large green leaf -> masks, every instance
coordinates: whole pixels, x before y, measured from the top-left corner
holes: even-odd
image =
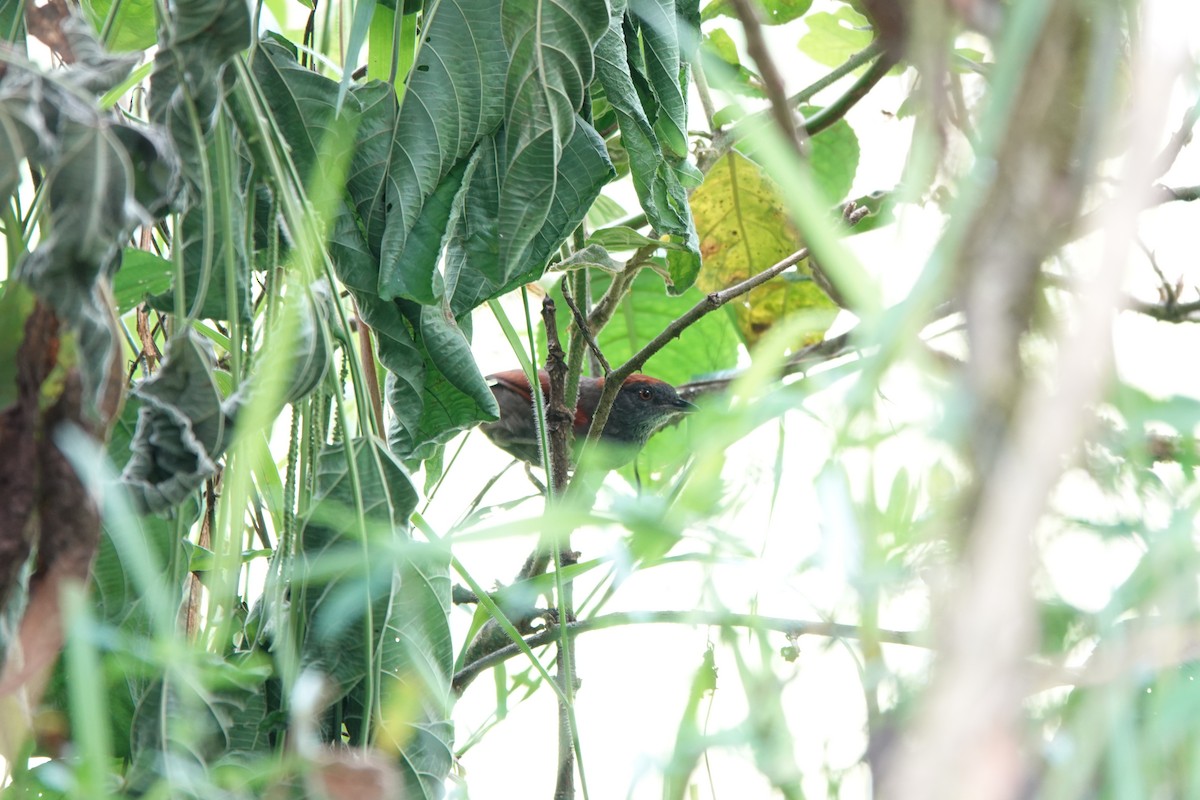
[[[569,2],[565,0],[504,0],[500,16],[506,45],[511,58],[506,78],[504,160],[499,206],[500,258],[507,272],[524,264],[554,199],[558,165],[564,148],[574,134],[576,116],[593,75],[593,50],[609,24],[607,4]]]
[[[107,46],[113,51],[130,51],[147,49],[156,43],[156,26],[155,3],[151,0],[120,0],[106,39]],[[83,12],[98,33],[102,31],[106,21],[113,12],[114,0],[85,0],[80,4]]]
[[[477,418],[498,419],[499,410],[493,393],[475,365],[469,342],[451,314],[448,307],[423,306],[421,312],[419,324],[422,338],[433,363],[455,389],[475,401],[476,407],[472,412]]]
[[[457,209],[452,221],[447,244],[446,277],[451,294],[451,306],[456,317],[462,317],[479,304],[541,276],[547,262],[563,241],[579,224],[604,185],[615,175],[601,139],[591,126],[580,119],[570,140],[563,149],[555,184],[555,195],[544,223],[527,252],[526,261],[518,264],[504,261],[500,255],[501,224],[496,212],[500,196],[499,145],[483,144],[456,201]]]
[[[655,230],[685,244],[689,250],[676,255],[671,264],[671,278],[674,291],[683,291],[694,282],[699,266],[696,238],[689,209],[687,194],[679,173],[665,154],[652,121],[657,115],[657,109],[646,109],[634,81],[635,70],[631,70],[630,60],[635,54],[640,62],[642,52],[631,53],[627,45],[623,16],[614,13],[609,29],[596,47],[597,79],[614,111],[620,127],[622,144],[629,155],[632,179],[641,204]]]
[[[231,420],[223,407],[221,395],[213,379],[213,357],[208,344],[193,333],[168,341],[163,367],[152,377],[135,388],[134,393],[141,402],[136,431],[130,446],[133,453],[122,474],[122,481],[138,508],[154,512],[164,511],[178,505],[216,471],[215,461],[225,449],[231,437]]]
[[[389,430],[389,443],[410,465],[433,456],[439,447],[458,433],[483,420],[494,419],[497,412],[488,406],[479,391],[483,384],[481,377],[467,378],[466,372],[478,377],[478,369],[470,353],[462,347],[469,338],[469,331],[463,331],[461,335],[445,330],[439,322],[431,329],[425,315],[429,309],[400,300],[407,319],[414,327],[414,333],[424,366],[420,384],[409,382],[407,373],[389,373],[385,391],[390,406],[399,411]],[[465,327],[470,321],[466,316],[459,324]],[[409,407],[414,394],[420,399]],[[430,351],[439,349],[436,359]],[[442,367],[454,376],[453,381]]]
[[[435,192],[447,174],[503,121],[505,108],[504,67],[509,61],[497,20],[501,5],[495,0],[444,0],[427,13],[422,38],[390,139],[386,141],[386,169],[373,171],[378,189],[355,197],[356,205],[380,204],[385,221],[380,240],[380,274],[377,294],[384,299],[406,296],[422,302],[432,302],[436,295],[433,279],[436,264],[409,265],[405,257],[411,235],[427,199]],[[378,216],[371,212],[362,218],[373,223]],[[376,229],[368,229],[368,241],[375,239]],[[383,146],[371,150],[385,156]]]
[[[0,167],[0,192],[11,191],[22,160],[27,159],[47,175],[48,224],[36,248],[15,266],[14,275],[34,290],[72,328],[82,357],[79,362],[89,402],[96,402],[113,351],[111,313],[98,282],[110,277],[120,264],[120,245],[136,226],[161,216],[176,193],[179,169],[172,149],[162,136],[100,114],[94,103],[85,100],[87,89],[102,88],[129,71],[126,61],[108,59],[81,22],[69,35],[87,56],[70,71],[49,77],[13,65],[0,93],[0,154],[14,158]]]
[[[308,624],[303,637],[302,663],[325,674],[333,684],[335,700],[344,701],[346,729],[356,732],[361,728],[367,674],[377,670],[384,680],[377,686],[383,702],[385,741],[399,748],[411,796],[435,797],[451,765],[452,729],[449,724],[449,679],[454,659],[449,628],[450,588],[448,554],[436,548],[407,541],[403,530],[418,498],[406,474],[386,450],[373,441],[357,440],[350,447],[358,473],[357,492],[351,485],[346,445],[328,446],[319,458],[316,502],[303,527],[302,542],[303,575],[321,572],[328,563],[359,565],[341,569],[328,579],[301,579],[293,591],[303,597]],[[367,524],[364,540],[354,527],[356,495]],[[373,627],[367,629],[365,613],[370,607]]]
[[[364,556],[357,568],[344,568],[334,577],[322,580],[303,578],[307,626],[302,650],[304,663],[319,670],[335,682],[338,699],[361,681],[373,667],[365,660],[368,647],[361,624],[368,605],[372,607],[377,629],[372,635],[377,638],[390,602],[394,570],[392,559],[382,555],[390,539],[404,529],[417,497],[406,472],[375,440],[357,440],[351,445],[358,483],[353,486],[346,445],[340,444],[325,447],[317,463],[317,491],[302,532],[303,574],[315,573],[325,562],[353,563],[356,555]],[[360,504],[367,531],[355,531],[356,509]],[[370,556],[373,543],[379,554]]]
[[[674,0],[632,0],[629,10],[641,40],[647,81],[653,91],[657,113],[654,120],[655,132],[663,148],[677,159],[686,159],[688,152],[687,119],[687,65],[680,60],[680,37],[677,30],[676,4]],[[694,41],[695,32],[689,32]]]
[[[249,318],[249,262],[243,234],[247,193],[234,158],[222,165],[216,154],[234,150],[233,138],[215,126],[223,87],[222,78],[227,62],[252,43],[250,11],[245,0],[184,0],[169,4],[170,14],[159,20],[158,40],[161,46],[155,56],[149,100],[150,119],[167,129],[182,161],[190,208],[185,213],[181,232],[185,277],[184,293],[189,312],[200,295],[204,302],[197,307],[199,316],[220,319]],[[236,308],[228,307],[226,284],[231,270],[236,284]],[[155,297],[152,304],[163,310],[173,310],[174,292]],[[204,191],[207,187],[227,187],[229,191]],[[212,203],[212,214],[205,214],[205,202]],[[232,241],[226,241],[226,227]]]
[[[139,697],[130,730],[132,758],[126,776],[126,789],[138,797],[148,793],[177,798],[208,798],[220,795],[212,778],[219,773],[218,764],[245,764],[252,756],[269,753],[284,729],[282,714],[273,714],[265,683],[267,672],[252,653],[225,658],[211,653],[201,665],[224,684],[217,690],[200,681],[169,677],[155,682]]]
[[[292,45],[274,36],[263,37],[254,53],[251,67],[265,100],[271,109],[276,125],[286,141],[291,158],[301,179],[308,181],[320,165],[319,154],[328,151],[325,143],[337,132],[333,126],[337,87],[336,83],[297,63]],[[358,100],[351,100],[343,109],[345,114],[357,116]]]
[[[222,76],[228,60],[252,44],[251,14],[246,0],[179,0],[168,5],[170,15],[159,20],[158,42],[160,47],[155,56],[149,99],[150,116],[154,122],[166,126],[184,162],[186,177],[194,189],[200,187],[202,175],[200,155],[207,145],[193,126],[193,119],[203,138],[212,127],[222,87]]]

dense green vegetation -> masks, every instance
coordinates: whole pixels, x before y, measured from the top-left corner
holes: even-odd
[[[667,624],[708,630],[687,671],[656,671],[656,652],[625,646],[612,660],[640,663],[663,708],[629,708],[629,732],[667,712],[673,724],[630,796],[1134,797],[1195,795],[1197,570],[1195,444],[1200,402],[1184,380],[1156,392],[1114,365],[1112,342],[1139,335],[1161,374],[1188,370],[1188,325],[1197,318],[1185,264],[1160,263],[1138,223],[1198,193],[1172,185],[1199,113],[1196,68],[1164,26],[1133,0],[977,0],[944,4],[851,0],[392,0],[50,1],[0,0],[0,749],[8,797],[495,797],[588,795],[613,757],[575,700],[603,684],[605,665],[576,651],[595,631]],[[487,496],[462,436],[498,414],[473,332],[485,324],[503,333],[515,366],[552,369],[540,495]],[[622,378],[645,368],[701,407],[611,476],[588,462],[568,470],[568,420],[580,374],[607,374],[597,431]],[[864,263],[865,240],[923,213],[938,231],[918,247],[897,234],[893,264]],[[505,741],[508,712],[533,697],[554,697],[542,742]],[[846,116],[884,91],[901,98],[887,119],[912,139],[886,144]],[[851,666],[853,691],[808,708],[797,700],[838,653]],[[512,761],[504,787],[471,780],[471,758],[483,741]],[[494,711],[466,726],[455,703],[482,676],[494,677]],[[516,575],[481,570],[471,548],[503,542],[527,560]],[[861,170],[871,147],[904,164],[881,185]],[[630,579],[660,587],[658,607],[632,608],[621,598]],[[726,579],[737,570],[774,576],[734,603]],[[1158,298],[1126,297],[1127,275],[1149,276]],[[738,720],[713,723],[715,698],[733,695]],[[431,501],[456,510],[445,526],[426,515]],[[830,719],[856,720],[839,740]],[[1121,327],[1135,313],[1154,329]]]

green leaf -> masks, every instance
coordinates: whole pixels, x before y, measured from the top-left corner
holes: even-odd
[[[136,248],[125,248],[122,255],[121,266],[113,281],[113,293],[118,314],[122,315],[131,310],[139,304],[149,295],[165,292],[169,289],[174,275],[174,265],[169,261],[147,251]]]
[[[658,232],[670,235],[687,248],[687,252],[677,254],[673,263],[671,276],[675,291],[682,291],[693,283],[699,264],[696,238],[688,205],[687,193],[676,170],[665,155],[648,112],[635,85],[621,15],[613,16],[609,29],[596,47],[597,77],[616,115],[621,131],[622,143],[629,155],[632,179],[641,204],[653,228]]]
[[[7,202],[21,181],[21,166],[27,157],[36,157],[42,151],[49,152],[53,141],[41,112],[41,83],[32,81],[23,86],[14,85],[6,88],[5,94],[0,98],[0,202]]]
[[[776,263],[800,248],[802,244],[791,223],[781,191],[760,167],[733,150],[715,164],[703,185],[692,194],[692,206],[704,256],[704,265],[696,284],[707,293],[727,288]],[[812,280],[797,280],[795,275],[786,275],[774,279],[728,304],[744,340],[753,344],[777,321],[790,314],[804,312],[811,313],[811,325],[798,346],[819,341],[837,313],[837,307]]]
[[[121,480],[135,504],[144,511],[161,512],[178,505],[216,471],[215,461],[229,443],[231,421],[222,405],[222,400],[212,376],[214,363],[210,347],[193,332],[167,342],[164,364],[155,375],[138,385],[132,392],[141,403],[135,435],[130,445],[133,455],[123,470]]]
[[[804,15],[811,6],[812,0],[759,0],[756,4],[762,12],[762,20],[765,24],[774,25],[787,23]],[[738,18],[738,14],[731,0],[712,0],[701,10],[701,20],[706,22],[721,16]]]
[[[14,275],[35,291],[72,328],[81,354],[80,364],[88,403],[97,403],[114,346],[109,308],[97,285],[101,277],[110,277],[119,263],[119,245],[136,226],[161,215],[174,196],[178,171],[172,148],[160,137],[100,115],[94,105],[82,100],[78,89],[105,84],[110,70],[94,41],[86,33],[86,24],[82,31],[73,28],[72,42],[82,48],[91,41],[87,64],[70,77],[81,85],[74,90],[33,73],[25,74],[0,104],[0,142],[15,158],[27,157],[47,174],[48,226],[35,250],[15,265]],[[11,179],[0,169],[0,190]]]
[[[705,35],[701,43],[701,51],[706,75],[713,86],[725,91],[751,97],[760,98],[765,97],[759,76],[741,62],[736,44],[726,31],[718,28]]]
[[[677,159],[686,159],[688,154],[687,117],[687,66],[680,61],[680,36],[677,26],[681,20],[676,17],[674,0],[633,0],[630,5],[630,18],[636,20],[635,29],[640,36],[647,77],[656,99],[657,111],[654,120],[654,129],[663,148]],[[688,38],[692,40],[697,32],[687,31]]]
[[[105,44],[108,50],[116,52],[137,51],[144,50],[155,44],[157,40],[155,5],[153,0],[121,0],[113,20]],[[80,7],[97,32],[101,33],[114,4],[114,0],[83,0]]]
[[[289,44],[272,37],[265,37],[254,51],[251,68],[263,96],[288,147],[293,164],[302,180],[308,181],[320,165],[318,157],[325,139],[335,133],[334,121],[337,84],[313,71],[300,66]],[[347,105],[345,114],[357,116],[359,104],[356,99]],[[249,130],[243,130],[243,135],[250,136]],[[259,169],[266,169],[269,165],[262,164]]]
[[[126,777],[127,789],[137,794],[169,793],[173,797],[210,797],[219,792],[205,767],[214,767],[225,761],[246,763],[252,756],[270,752],[273,740],[283,734],[284,723],[280,716],[271,713],[264,673],[258,669],[236,669],[243,662],[254,663],[260,656],[246,654],[223,659],[217,654],[209,654],[208,672],[226,679],[235,675],[238,682],[213,690],[199,681],[157,680],[139,699],[130,729],[132,756]],[[181,776],[178,764],[194,766]]]
[[[477,306],[512,289],[541,277],[550,258],[582,220],[602,188],[614,174],[601,139],[591,126],[579,118],[571,139],[563,150],[555,182],[555,194],[545,221],[527,252],[525,262],[517,264],[505,263],[500,256],[500,223],[498,209],[502,181],[499,163],[503,145],[501,132],[494,146],[488,142],[481,144],[457,200],[448,235],[446,254],[446,281],[452,292],[451,307],[456,317],[461,318]]]
[[[204,139],[197,139],[192,124],[193,116],[199,121],[201,138],[206,135],[214,119],[214,113],[223,90],[222,80],[225,66],[233,56],[250,46],[253,40],[249,5],[242,0],[179,0],[170,4],[171,16],[159,21],[158,39],[160,47],[155,56],[149,99],[150,119],[158,124],[165,125],[183,160],[185,176],[194,188],[200,185],[202,173],[199,154],[206,146]]]
[[[839,203],[847,197],[853,185],[860,159],[860,148],[857,136],[847,121],[843,117],[810,140],[810,162],[815,183],[824,191],[824,197],[832,203]],[[815,109],[803,106],[801,113],[809,117]]]
[[[404,470],[377,443],[356,439],[351,446],[359,478],[357,493],[351,485],[345,445],[331,445],[324,450],[318,462],[316,502],[305,523],[301,538],[304,575],[322,571],[323,563],[360,565],[336,571],[331,579],[302,578],[293,590],[304,599],[307,623],[301,649],[301,662],[324,673],[333,683],[335,699],[346,698],[344,719],[351,732],[361,727],[367,674],[376,671],[382,676],[383,742],[398,744],[411,796],[434,796],[450,768],[449,682],[453,656],[448,617],[450,608],[449,555],[443,550],[409,541],[401,534],[418,498]],[[368,527],[363,540],[352,524],[356,498],[361,504]],[[373,628],[364,626],[367,607],[371,607]],[[397,536],[404,545],[397,551]]]
[[[386,222],[381,234],[378,295],[385,300],[409,295],[403,289],[415,283],[402,275],[408,267],[404,256],[412,233],[427,199],[435,192],[447,174],[503,122],[505,115],[505,69],[509,58],[497,19],[496,4],[490,0],[464,0],[439,3],[427,14],[421,42],[390,137],[383,143],[387,169],[376,173],[380,189],[376,192],[355,194],[361,217],[368,225],[368,242],[374,241],[376,214],[361,214],[362,203],[378,205]],[[434,295],[432,285],[423,287],[413,299],[428,299]]]
[[[843,6],[835,12],[817,12],[806,17],[805,22],[809,30],[799,41],[798,48],[819,64],[832,67],[842,65],[848,58],[869,46],[873,39],[873,33],[868,19],[849,6]]]
[[[499,409],[494,395],[475,364],[470,345],[447,308],[424,306],[421,309],[420,328],[423,341],[433,363],[455,389],[476,402],[474,413],[482,419],[494,420],[499,418]]]
[[[18,0],[0,0],[0,40],[12,42],[16,46],[16,50],[24,56],[26,34],[24,22],[24,4]]]
[[[682,248],[668,241],[650,238],[635,229],[625,226],[615,226],[596,230],[587,238],[587,243],[611,250],[635,250],[644,246],[653,245],[657,247],[669,247],[674,246],[677,250]]]
[[[510,58],[506,79],[505,133],[499,206],[500,262],[510,275],[525,264],[551,209],[556,192],[558,163],[576,128],[576,113],[580,108],[594,72],[593,50],[609,24],[607,4],[546,0],[539,3],[506,1],[501,8],[501,24]]]
[[[584,248],[572,254],[567,258],[557,263],[554,269],[565,271],[586,268],[593,268],[614,274],[624,269],[624,264],[613,259],[605,248],[596,244],[587,244]]]
[[[33,309],[36,300],[27,287],[15,281],[7,281],[0,297],[0,412],[4,411],[18,401],[18,353],[24,340],[25,325],[27,318]]]
[[[287,335],[287,365],[279,365],[279,356],[274,356],[270,362],[259,361],[251,378],[243,382],[236,393],[229,397],[225,404],[227,414],[234,416],[258,394],[265,391],[280,407],[299,401],[321,385],[329,374],[332,361],[332,348],[328,334],[333,301],[326,281],[320,280],[310,288],[311,296],[297,285],[285,298],[292,324],[285,328],[285,317],[279,317],[265,340],[274,354],[281,336]]]

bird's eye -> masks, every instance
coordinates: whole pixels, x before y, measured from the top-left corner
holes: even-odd
[[[639,398],[645,401],[651,400],[652,394],[652,390],[648,387],[643,387],[639,389],[638,394]]]

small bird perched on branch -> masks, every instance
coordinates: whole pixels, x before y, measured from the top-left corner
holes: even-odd
[[[616,397],[600,441],[607,446],[606,464],[615,468],[633,459],[653,433],[677,417],[695,410],[695,406],[680,398],[674,387],[664,381],[638,373],[626,379]],[[527,377],[521,369],[491,374],[486,378],[499,405],[500,417],[497,421],[483,424],[481,428],[493,443],[518,459],[534,465],[541,465],[541,461],[532,394]],[[604,387],[604,378],[582,377],[572,426],[577,448],[587,433]],[[541,370],[538,375],[544,399],[549,396],[549,375]]]

